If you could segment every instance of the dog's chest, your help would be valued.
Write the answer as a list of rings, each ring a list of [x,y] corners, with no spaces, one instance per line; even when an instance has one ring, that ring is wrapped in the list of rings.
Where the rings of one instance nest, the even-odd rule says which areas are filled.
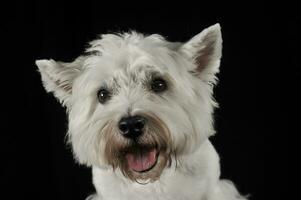
[[[102,199],[107,200],[121,200],[119,199],[128,200],[151,200],[155,199],[160,200],[200,200],[200,197],[205,196],[204,191],[206,191],[206,180],[194,176],[188,177],[180,173],[173,172],[169,174],[165,174],[161,179],[153,183],[149,183],[145,185],[131,182],[125,179],[121,179],[114,173],[110,173],[106,171],[99,169],[93,169],[93,174],[94,184],[98,193],[102,195]]]

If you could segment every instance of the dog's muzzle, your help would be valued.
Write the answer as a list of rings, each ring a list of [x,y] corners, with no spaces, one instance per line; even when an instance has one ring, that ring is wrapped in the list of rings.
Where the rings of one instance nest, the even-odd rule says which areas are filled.
[[[150,169],[156,164],[157,158],[157,149],[153,147],[149,148],[147,148],[139,146],[135,146],[135,147],[131,149],[131,151],[126,152],[126,153],[125,157],[129,168],[137,172],[142,172],[146,171]],[[119,122],[118,127],[122,136],[135,142],[137,141],[139,136],[143,135],[143,130],[147,119],[142,116],[136,115],[138,116],[131,116],[122,118]]]
[[[171,148],[171,139],[169,130],[164,122],[154,114],[150,113],[142,113],[144,114],[122,117],[117,123],[112,121],[105,126],[102,130],[102,134],[100,134],[105,142],[104,150],[104,154],[107,161],[114,169],[119,168],[125,176],[132,180],[149,180],[154,181],[158,179],[165,167],[170,166],[172,153]]]

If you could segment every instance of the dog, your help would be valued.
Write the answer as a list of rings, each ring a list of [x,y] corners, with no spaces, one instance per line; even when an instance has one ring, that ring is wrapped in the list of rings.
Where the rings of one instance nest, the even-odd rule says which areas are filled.
[[[97,193],[86,199],[102,200],[247,200],[237,190],[230,180],[220,180],[220,170],[219,157],[209,139],[215,132],[213,124],[213,112],[218,105],[212,95],[215,84],[216,86],[222,52],[222,42],[221,29],[218,23],[204,30],[186,42],[169,42],[159,34],[145,35],[134,31],[120,34],[105,34],[90,43],[84,54],[69,63],[51,60],[37,60],[36,64],[40,72],[43,85],[47,92],[52,92],[66,109],[68,114],[68,137],[76,159],[79,163],[91,167],[93,172],[93,182]]]

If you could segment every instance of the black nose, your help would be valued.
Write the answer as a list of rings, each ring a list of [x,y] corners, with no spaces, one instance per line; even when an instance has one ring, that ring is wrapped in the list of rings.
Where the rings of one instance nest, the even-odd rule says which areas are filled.
[[[125,117],[120,120],[119,124],[119,128],[123,136],[129,138],[136,138],[142,134],[143,130],[146,120],[144,117],[140,116],[131,116],[129,117]]]

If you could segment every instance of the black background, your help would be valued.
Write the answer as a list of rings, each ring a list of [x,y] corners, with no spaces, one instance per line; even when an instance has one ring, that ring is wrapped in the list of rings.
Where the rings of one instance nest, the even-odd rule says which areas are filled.
[[[287,66],[292,66],[297,58],[296,46],[292,49],[290,44],[296,44],[300,21],[292,11],[284,17],[270,4],[249,4],[207,5],[201,3],[187,6],[175,2],[171,5],[164,6],[158,3],[141,1],[134,6],[122,5],[107,6],[103,1],[89,1],[78,3],[35,1],[13,2],[2,16],[5,22],[2,27],[3,39],[4,63],[2,67],[1,81],[4,104],[2,104],[3,129],[1,143],[1,161],[4,168],[1,172],[1,187],[11,199],[34,199],[81,200],[94,191],[91,181],[91,170],[74,162],[70,148],[65,143],[65,135],[67,124],[65,111],[53,97],[44,91],[34,61],[38,59],[47,58],[64,61],[70,61],[83,52],[87,42],[95,38],[99,34],[133,29],[145,33],[160,33],[172,41],[185,41],[205,28],[218,22],[221,24],[224,43],[219,86],[215,88],[215,96],[221,107],[215,112],[217,135],[211,139],[221,157],[222,177],[233,180],[243,194],[251,194],[250,200],[276,199],[287,192],[287,171],[287,128],[281,129],[280,124],[274,120],[283,111],[281,106],[271,94],[283,89],[284,80],[275,75],[285,73]],[[287,115],[281,114],[280,122],[286,126]],[[286,51],[290,51],[290,57],[286,57]],[[281,142],[281,148],[273,142]],[[282,13],[287,10],[281,8]]]

